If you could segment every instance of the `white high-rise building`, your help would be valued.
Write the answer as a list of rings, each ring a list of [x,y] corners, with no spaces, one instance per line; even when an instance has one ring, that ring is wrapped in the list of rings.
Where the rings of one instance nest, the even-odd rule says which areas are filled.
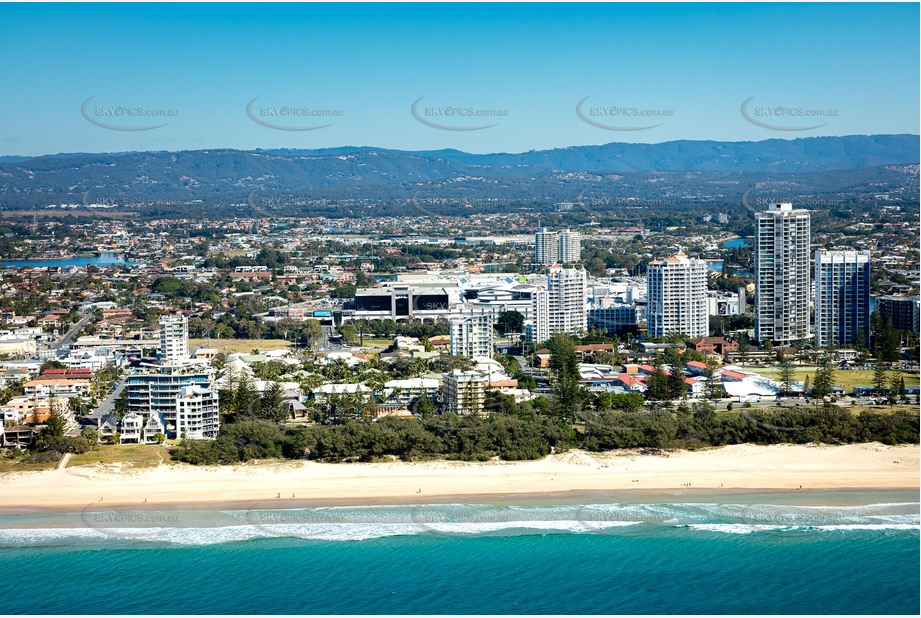
[[[160,333],[160,362],[166,363],[181,362],[189,358],[188,339],[188,320],[186,316],[179,314],[175,314],[161,317],[159,321]]]
[[[870,251],[830,251],[816,250],[815,255],[815,294],[814,323],[818,346],[822,347],[848,345],[858,342],[858,333],[862,334],[862,344],[867,346],[870,330]]]
[[[449,321],[450,343],[450,355],[469,357],[480,356],[491,358],[493,353],[493,320],[491,314],[483,312],[454,318]]]
[[[456,369],[443,375],[442,391],[447,410],[460,415],[471,415],[478,416],[484,412],[485,394],[489,381],[488,377],[477,371],[463,371]]]
[[[545,227],[540,227],[535,235],[535,264],[548,265],[559,263],[565,264],[578,262],[581,257],[581,233],[567,229],[558,232],[548,231]]]
[[[786,344],[810,337],[810,214],[807,210],[794,209],[790,203],[777,203],[769,206],[765,211],[755,214],[755,335],[758,340]]]
[[[565,264],[579,262],[581,255],[581,234],[576,231],[572,231],[567,228],[559,232],[558,243],[558,250],[559,262]]]
[[[534,322],[533,339],[541,343],[558,333],[576,333],[587,329],[587,317],[586,302],[587,296],[586,273],[583,269],[569,268],[553,265],[548,270],[546,288],[537,288],[532,295]]]
[[[681,333],[693,338],[709,335],[709,320],[707,286],[707,264],[704,260],[688,258],[682,251],[663,260],[649,263],[647,271],[647,310],[648,332],[650,337],[661,337],[673,333]]]
[[[535,255],[534,264],[553,265],[558,261],[559,253],[559,246],[558,233],[549,231],[545,227],[540,227],[535,235]]]
[[[190,385],[182,388],[176,398],[175,403],[176,425],[176,436],[182,439],[215,439],[220,429],[220,419],[218,394],[210,389],[194,385]]]

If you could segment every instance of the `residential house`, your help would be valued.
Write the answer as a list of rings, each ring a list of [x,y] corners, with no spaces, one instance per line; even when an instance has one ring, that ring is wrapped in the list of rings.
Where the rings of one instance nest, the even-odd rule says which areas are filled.
[[[134,412],[128,412],[122,419],[120,425],[120,443],[135,444],[140,444],[144,442],[144,421],[143,416]]]

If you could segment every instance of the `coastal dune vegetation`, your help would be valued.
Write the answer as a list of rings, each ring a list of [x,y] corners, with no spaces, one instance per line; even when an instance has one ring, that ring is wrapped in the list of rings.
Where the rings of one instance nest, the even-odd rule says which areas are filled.
[[[472,461],[537,459],[575,446],[592,452],[619,449],[695,449],[747,443],[760,445],[783,444],[880,442],[887,445],[919,443],[919,418],[905,409],[888,412],[864,411],[858,414],[830,405],[806,408],[758,409],[718,413],[709,404],[697,404],[672,410],[584,412],[580,425],[542,414],[523,416],[495,413],[487,417],[460,417],[450,414],[425,418],[385,418],[374,421],[352,419],[335,424],[290,428],[265,419],[244,419],[224,426],[216,441],[183,441],[171,452],[174,460],[199,465],[231,464],[266,458],[310,459],[324,462],[373,461],[392,456],[407,461],[440,458]]]

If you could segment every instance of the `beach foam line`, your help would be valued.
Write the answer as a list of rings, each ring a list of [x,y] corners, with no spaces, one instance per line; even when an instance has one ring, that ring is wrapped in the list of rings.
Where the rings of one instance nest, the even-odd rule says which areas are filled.
[[[454,526],[443,525],[425,529],[409,524],[334,525],[325,527],[290,525],[280,525],[269,529],[252,526],[231,526],[196,528],[126,528],[101,531],[76,528],[24,528],[0,530],[0,547],[53,546],[76,546],[130,542],[187,546],[199,546],[250,541],[260,539],[285,538],[334,542],[358,541],[397,536],[410,536],[424,534],[473,537],[503,532],[517,535],[570,534],[595,534],[620,528],[634,528],[639,522],[609,522],[604,526],[586,528],[583,522],[569,521],[550,522],[518,522],[506,525],[473,526],[468,524]],[[816,526],[798,526],[731,523],[701,523],[697,524],[673,524],[666,528],[732,534],[748,534],[770,532],[787,533],[791,532],[919,531],[917,524],[835,524]]]
[[[712,523],[708,524],[691,524],[679,526],[699,531],[714,532],[732,534],[749,534],[761,532],[796,532],[819,531],[878,531],[897,530],[906,531],[913,530],[921,532],[921,526],[914,524],[837,524],[810,526],[771,525],[757,524],[749,524],[735,523],[729,524]]]
[[[0,547],[76,545],[99,543],[135,542],[180,545],[205,545],[271,538],[296,538],[323,541],[355,541],[393,536],[430,535],[473,536],[495,534],[573,534],[594,533],[645,535],[656,527],[739,534],[759,532],[909,530],[921,529],[920,503],[908,502],[845,506],[752,504],[678,503],[503,506],[476,504],[438,504],[330,507],[291,509],[273,508],[203,512],[169,512],[170,519],[159,517],[167,512],[87,511],[56,520],[54,528],[41,518],[0,518]],[[176,525],[161,525],[164,520]]]

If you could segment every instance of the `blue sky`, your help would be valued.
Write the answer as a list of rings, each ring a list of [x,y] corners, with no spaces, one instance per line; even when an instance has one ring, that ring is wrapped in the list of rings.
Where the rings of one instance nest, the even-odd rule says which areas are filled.
[[[74,5],[0,4],[0,155],[215,148],[319,148],[355,144],[404,149],[455,148],[472,152],[519,151],[611,142],[659,142],[678,139],[754,140],[825,135],[919,132],[919,6],[915,4],[565,4],[442,5],[420,4],[251,5],[247,4]],[[176,114],[155,118],[117,115],[116,107]],[[494,115],[486,118],[439,114],[447,107]],[[331,125],[317,130],[279,130],[258,122],[289,128]],[[296,108],[302,115],[277,116],[280,107]],[[322,117],[304,116],[304,110],[321,110]],[[749,99],[746,119],[740,108]]]

